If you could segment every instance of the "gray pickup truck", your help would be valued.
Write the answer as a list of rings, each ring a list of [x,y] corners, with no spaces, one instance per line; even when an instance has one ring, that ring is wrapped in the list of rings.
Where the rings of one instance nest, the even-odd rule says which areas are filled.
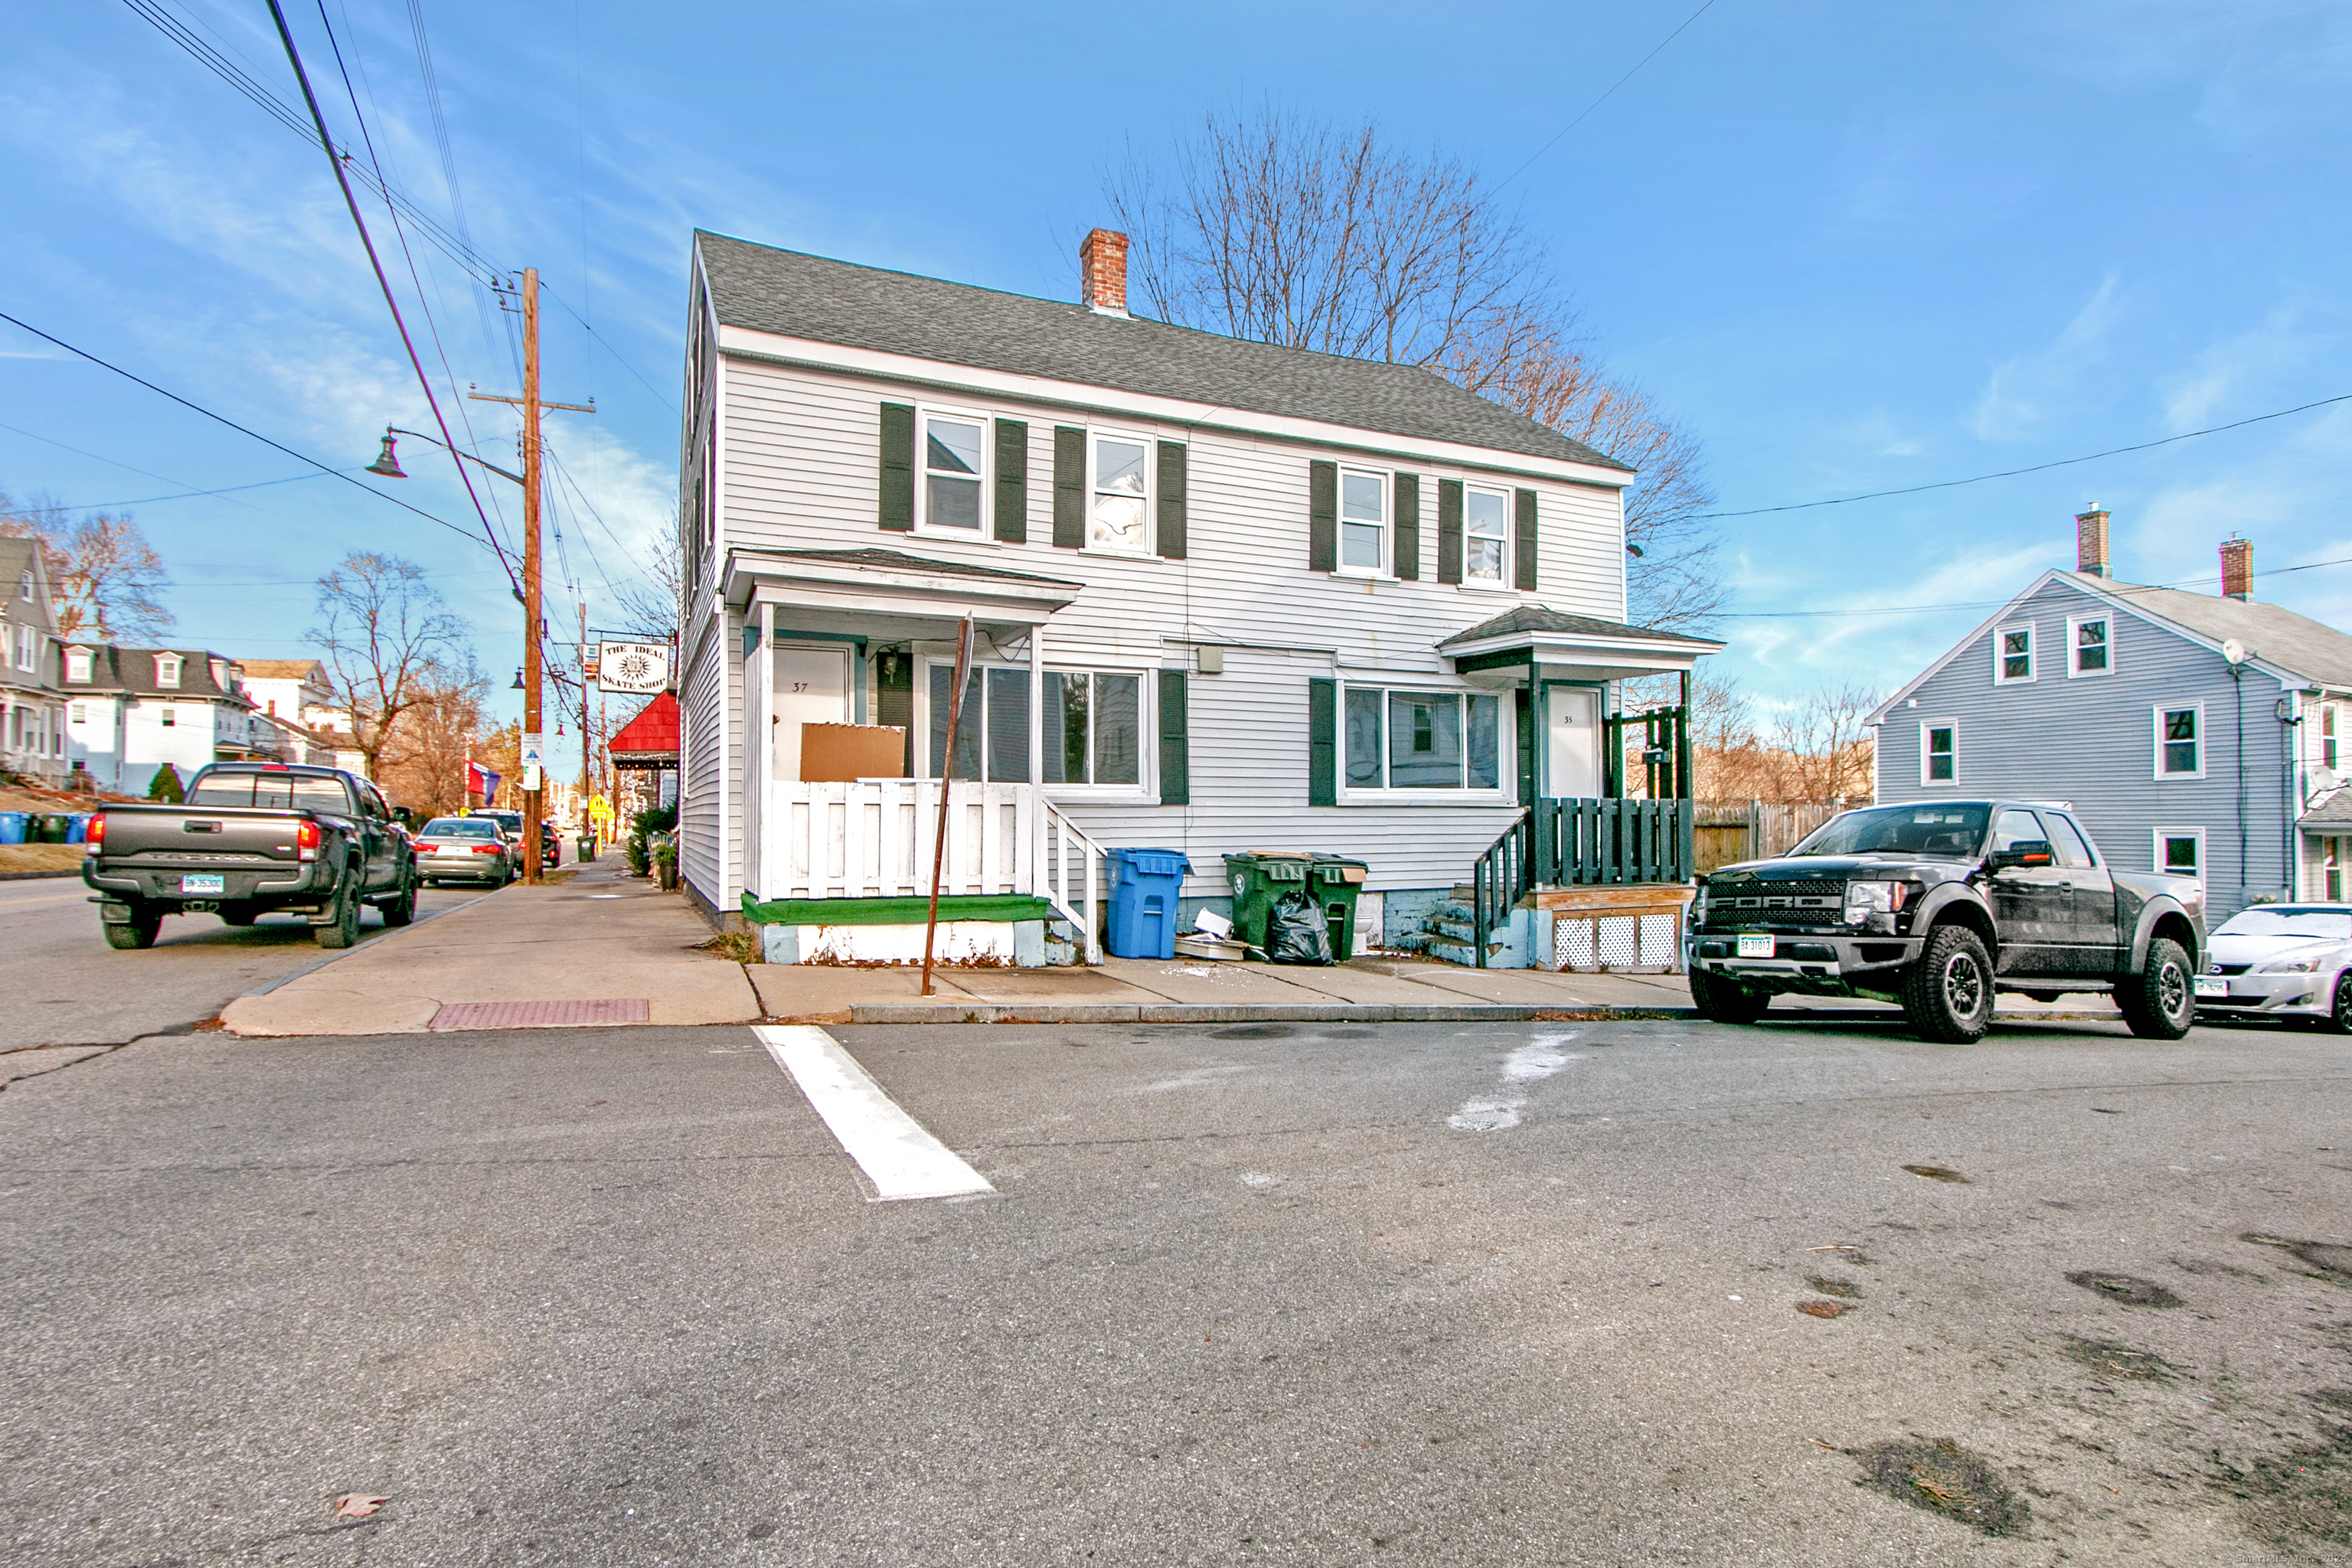
[[[2113,868],[2065,806],[2044,801],[1959,800],[1873,807],[1839,815],[1782,857],[1724,868],[1702,879],[1689,921],[1688,984],[1697,1011],[1717,1022],[1754,1023],[1776,994],[1866,996],[1900,1002],[1915,1032],[1930,1040],[1966,1043],[1990,1027],[1996,992],[2011,990],[2046,1002],[2071,992],[2111,994],[2133,1033],[2146,1038],[2179,1039],[2195,1022],[2193,983],[2206,954],[2203,889],[2194,879]]]
[[[358,940],[362,905],[373,904],[388,926],[404,926],[414,919],[418,881],[412,843],[373,784],[339,770],[274,763],[220,763],[202,769],[190,782],[184,805],[110,805],[90,824],[82,879],[97,893],[105,939],[116,949],[150,948],[166,913],[214,913],[232,926],[249,925],[261,913],[281,910],[306,914],[320,948],[345,948]]]

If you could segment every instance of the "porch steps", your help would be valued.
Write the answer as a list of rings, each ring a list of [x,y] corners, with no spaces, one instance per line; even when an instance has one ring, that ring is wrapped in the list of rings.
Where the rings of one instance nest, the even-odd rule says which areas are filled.
[[[1436,904],[1423,916],[1418,929],[1391,939],[1393,946],[1442,961],[1470,967],[1476,967],[1475,912],[1465,900],[1470,891],[1457,887],[1453,900]]]

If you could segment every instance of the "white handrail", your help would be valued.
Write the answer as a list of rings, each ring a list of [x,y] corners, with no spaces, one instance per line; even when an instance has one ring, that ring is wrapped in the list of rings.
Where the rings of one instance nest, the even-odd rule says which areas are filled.
[[[1102,848],[1041,797],[1041,828],[1035,837],[1038,862],[1034,891],[1046,899],[1059,915],[1080,932],[1087,964],[1099,964],[1103,958],[1099,931],[1097,892],[1102,863]]]

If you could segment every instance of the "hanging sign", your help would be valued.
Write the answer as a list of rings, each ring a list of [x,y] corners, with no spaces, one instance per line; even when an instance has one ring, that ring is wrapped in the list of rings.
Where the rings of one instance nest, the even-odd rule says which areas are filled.
[[[608,642],[598,644],[597,681],[607,694],[656,694],[667,688],[669,647],[664,643]]]
[[[522,780],[520,786],[525,792],[534,792],[542,788],[542,734],[536,732],[527,732],[520,737],[520,755]]]

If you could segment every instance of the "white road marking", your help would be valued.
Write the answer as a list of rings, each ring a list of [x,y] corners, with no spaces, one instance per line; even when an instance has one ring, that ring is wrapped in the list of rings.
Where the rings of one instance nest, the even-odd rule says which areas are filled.
[[[814,1026],[761,1026],[751,1028],[774,1060],[794,1080],[829,1130],[874,1184],[877,1201],[949,1197],[993,1192],[992,1184],[902,1110],[826,1031]]]

